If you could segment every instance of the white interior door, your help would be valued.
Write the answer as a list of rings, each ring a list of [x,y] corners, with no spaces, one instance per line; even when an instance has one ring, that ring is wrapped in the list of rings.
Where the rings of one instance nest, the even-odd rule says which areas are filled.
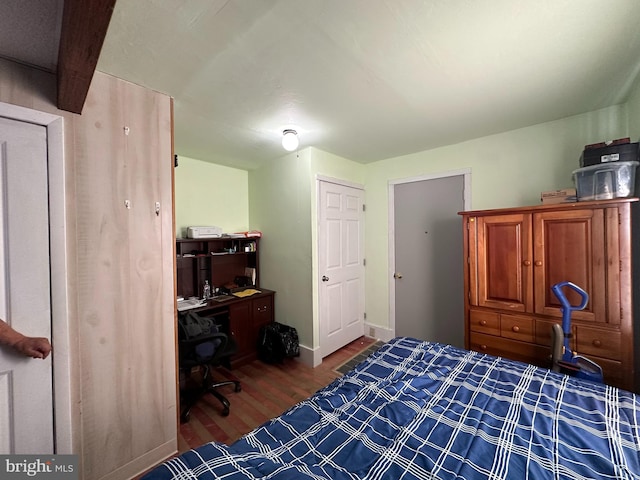
[[[453,175],[395,184],[393,190],[393,244],[395,261],[393,278],[395,311],[395,334],[419,339],[450,344],[460,347],[464,347],[463,249],[462,226],[457,212],[464,210],[465,179],[463,175]]]
[[[0,317],[25,335],[51,337],[51,303],[50,298],[47,147],[46,127],[0,117]],[[0,453],[43,454],[54,452],[54,443],[51,356],[44,360],[26,358],[5,347],[0,347]]]
[[[319,313],[320,347],[322,358],[364,334],[364,216],[363,211],[364,193],[361,189],[320,180],[319,223],[318,236],[319,246],[318,255],[319,269]]]

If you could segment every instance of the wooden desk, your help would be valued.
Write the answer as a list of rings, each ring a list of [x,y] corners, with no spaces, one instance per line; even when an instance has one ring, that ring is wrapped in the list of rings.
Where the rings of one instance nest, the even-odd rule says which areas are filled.
[[[260,288],[261,293],[247,297],[241,298],[231,296],[228,300],[221,302],[212,299],[205,305],[189,310],[203,316],[211,316],[226,312],[228,313],[227,321],[221,320],[221,327],[224,332],[233,336],[237,344],[238,350],[231,360],[231,366],[236,367],[251,362],[257,358],[258,335],[261,327],[274,321],[274,291]]]

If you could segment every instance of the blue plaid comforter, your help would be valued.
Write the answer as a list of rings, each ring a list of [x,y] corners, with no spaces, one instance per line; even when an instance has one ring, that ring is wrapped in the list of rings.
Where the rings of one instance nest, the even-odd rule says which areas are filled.
[[[640,479],[640,396],[612,387],[574,379],[529,365],[442,345],[405,338],[396,338],[384,346],[352,371],[278,417],[266,423],[230,446],[209,443],[166,462],[149,473],[144,479],[332,479],[412,480],[442,479]]]

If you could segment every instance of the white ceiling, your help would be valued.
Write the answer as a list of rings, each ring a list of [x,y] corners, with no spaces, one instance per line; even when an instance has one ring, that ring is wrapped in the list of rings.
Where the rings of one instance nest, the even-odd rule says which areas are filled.
[[[301,147],[313,146],[363,164],[598,109],[625,101],[640,68],[640,0],[117,0],[97,69],[175,97],[175,140],[177,154],[249,170],[285,153],[279,143],[283,128],[298,129]],[[42,0],[2,0],[12,5],[43,4]],[[38,52],[54,42],[45,41],[43,46],[30,48]]]
[[[6,58],[43,69],[50,72],[56,71],[60,33],[61,29],[62,11],[64,0],[2,0],[0,19],[0,57]]]

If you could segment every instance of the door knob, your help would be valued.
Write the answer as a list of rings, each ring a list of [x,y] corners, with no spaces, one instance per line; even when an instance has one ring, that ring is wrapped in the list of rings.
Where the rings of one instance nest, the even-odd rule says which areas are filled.
[[[325,282],[327,282],[329,279],[329,277],[323,275],[322,277],[322,281]]]
[[[403,276],[401,273],[397,272],[392,276],[396,279],[400,279],[404,277]]]

